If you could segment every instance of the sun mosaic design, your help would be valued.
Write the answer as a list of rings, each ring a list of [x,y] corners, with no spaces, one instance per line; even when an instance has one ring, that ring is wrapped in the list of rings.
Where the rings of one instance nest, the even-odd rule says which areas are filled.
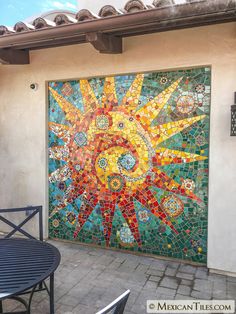
[[[210,95],[210,68],[206,67],[178,71],[116,76],[111,76],[104,78],[82,79],[78,81],[49,82],[49,203],[50,207],[49,228],[50,237],[78,241],[86,243],[202,262],[206,262],[207,226],[208,146]]]

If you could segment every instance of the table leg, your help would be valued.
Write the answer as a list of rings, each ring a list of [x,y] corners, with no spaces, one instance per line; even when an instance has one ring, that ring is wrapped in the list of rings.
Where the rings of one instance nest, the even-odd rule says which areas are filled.
[[[3,307],[2,300],[0,300],[0,313],[3,313]]]
[[[54,272],[50,277],[50,297],[49,295],[50,299],[50,314],[54,314]]]

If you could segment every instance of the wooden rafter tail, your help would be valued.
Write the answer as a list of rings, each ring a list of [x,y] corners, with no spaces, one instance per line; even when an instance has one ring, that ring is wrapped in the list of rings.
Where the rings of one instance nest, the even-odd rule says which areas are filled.
[[[29,51],[27,50],[16,50],[8,48],[9,49],[0,49],[0,63],[7,64],[13,64],[17,65],[17,64],[21,65],[24,64],[28,64],[30,63],[29,56]]]
[[[101,53],[106,53],[117,54],[122,53],[122,38],[120,37],[110,35],[106,34],[93,32],[94,33],[88,33],[86,34],[86,38],[87,42],[91,43],[94,47],[97,50]]]

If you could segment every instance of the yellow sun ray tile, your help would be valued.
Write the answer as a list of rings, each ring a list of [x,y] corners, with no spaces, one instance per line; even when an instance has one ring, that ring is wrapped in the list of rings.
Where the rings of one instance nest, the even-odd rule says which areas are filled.
[[[189,163],[197,161],[201,161],[207,159],[207,158],[208,157],[181,151],[180,151],[169,149],[162,147],[164,148],[157,148],[156,151],[155,161],[157,164],[162,166],[172,164]]]
[[[80,88],[83,99],[84,110],[85,112],[86,113],[90,111],[94,111],[95,109],[99,107],[99,103],[88,81],[89,80],[80,80]]]
[[[167,123],[153,127],[150,127],[151,134],[152,138],[151,140],[153,145],[155,146],[170,138],[171,137],[180,132],[186,128],[199,121],[205,118],[207,116],[203,115],[202,115],[194,117]]]
[[[136,118],[144,125],[150,126],[152,122],[159,114],[162,109],[166,104],[170,98],[171,96],[178,86],[182,78],[180,78],[176,81],[161,93],[158,95],[153,99],[147,103],[141,108],[136,112]]]
[[[126,94],[123,98],[120,105],[121,109],[123,107],[129,113],[131,113],[136,110],[137,106],[138,106],[139,98],[141,93],[144,76],[144,74],[137,74],[132,84]]]
[[[49,89],[51,92],[54,98],[57,102],[58,104],[64,112],[66,116],[66,120],[67,120],[72,124],[73,124],[77,121],[79,121],[81,117],[81,113],[79,109],[78,109],[68,101],[62,96],[56,92],[53,88],[49,87]]]
[[[115,80],[114,77],[107,77],[105,78],[103,94],[102,99],[102,107],[105,108],[111,106],[117,105],[118,103],[116,92],[115,84]]]

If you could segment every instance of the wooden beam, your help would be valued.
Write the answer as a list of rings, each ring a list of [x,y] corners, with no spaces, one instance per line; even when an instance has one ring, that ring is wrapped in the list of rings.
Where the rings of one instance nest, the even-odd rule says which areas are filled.
[[[115,36],[107,34],[92,32],[94,33],[90,33],[86,34],[86,38],[87,42],[91,43],[94,47],[97,50],[101,53],[116,54],[122,53],[122,38],[120,37]]]
[[[29,64],[29,51],[27,50],[14,50],[10,48],[6,48],[8,49],[0,49],[0,63],[5,64],[13,64],[17,65],[18,64],[20,65],[25,64]]]

